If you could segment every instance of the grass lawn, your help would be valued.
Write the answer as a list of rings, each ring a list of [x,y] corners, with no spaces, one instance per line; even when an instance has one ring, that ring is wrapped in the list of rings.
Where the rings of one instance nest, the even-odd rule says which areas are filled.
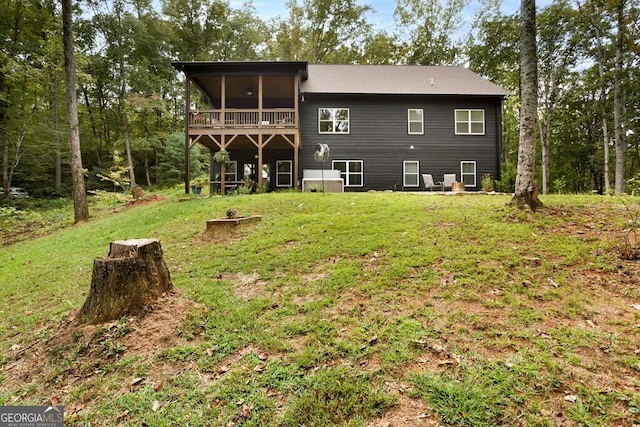
[[[468,195],[460,196],[392,193],[286,193],[181,199],[179,192],[166,192],[161,200],[125,209],[94,211],[94,219],[81,225],[51,226],[42,217],[18,237],[1,232],[0,261],[0,405],[64,405],[66,426],[398,426],[421,425],[490,426],[640,426],[640,260],[625,261],[619,256],[630,226],[637,226],[638,199],[595,196],[542,196],[546,208],[532,215],[508,207],[509,196]],[[145,316],[95,326],[77,325],[73,319],[90,289],[93,260],[107,255],[110,241],[142,237],[160,240],[176,291],[161,298]],[[230,208],[242,215],[262,214],[262,221],[225,235],[205,232],[207,219],[223,217]],[[39,223],[49,232],[36,233]]]

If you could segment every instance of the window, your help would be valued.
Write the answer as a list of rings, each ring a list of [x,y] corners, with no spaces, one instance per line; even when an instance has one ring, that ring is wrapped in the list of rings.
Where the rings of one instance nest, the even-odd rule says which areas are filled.
[[[419,161],[403,161],[403,187],[419,187]]]
[[[455,134],[460,135],[484,135],[485,131],[484,116],[484,110],[456,109],[455,112]]]
[[[278,160],[276,163],[276,187],[292,187],[292,160]]]
[[[332,164],[333,169],[341,170],[341,178],[343,178],[345,187],[363,187],[363,162],[359,160],[341,160],[339,161],[333,161]]]
[[[465,185],[465,187],[476,187],[476,161],[461,161],[461,173],[462,181]]]
[[[319,134],[332,134],[336,133],[341,134],[349,134],[349,108],[320,108],[318,113],[319,121]]]
[[[408,109],[408,134],[420,134],[420,135],[424,134],[423,117],[423,109]]]
[[[237,179],[237,161],[230,161],[226,163],[225,172],[225,181],[229,182],[230,181],[236,181]]]

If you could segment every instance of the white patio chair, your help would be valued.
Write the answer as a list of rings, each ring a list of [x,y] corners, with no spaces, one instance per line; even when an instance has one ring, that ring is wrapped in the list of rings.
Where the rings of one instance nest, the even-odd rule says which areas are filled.
[[[442,187],[442,191],[443,191],[447,188],[451,189],[453,184],[456,180],[456,175],[454,174],[444,174],[444,178],[442,182],[441,183]]]
[[[422,174],[423,180],[425,187],[425,189],[429,189],[431,192],[436,186],[436,185],[431,174]]]

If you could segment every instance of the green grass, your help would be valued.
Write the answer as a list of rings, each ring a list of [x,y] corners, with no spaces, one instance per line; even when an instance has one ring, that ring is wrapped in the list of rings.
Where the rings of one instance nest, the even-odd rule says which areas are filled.
[[[4,246],[0,248],[0,404],[47,404],[53,400],[67,408],[67,425],[235,425],[258,426],[336,425],[365,426],[373,419],[403,412],[403,401],[389,384],[399,385],[424,406],[427,416],[444,424],[468,426],[515,425],[554,426],[553,414],[560,414],[577,425],[629,425],[640,420],[639,310],[638,262],[622,261],[617,250],[626,226],[625,207],[618,199],[594,196],[544,196],[545,210],[525,215],[508,206],[509,196],[447,196],[397,193],[325,194],[292,192],[243,196],[183,198],[178,192],[164,192],[165,200],[114,212],[111,205],[93,204],[94,219],[74,226],[63,212],[71,206],[58,201],[52,206],[23,204],[19,218],[7,210],[0,213]],[[168,327],[172,345],[157,344],[151,335],[136,339],[144,323],[125,319],[92,330],[74,329],[66,320],[81,306],[90,287],[93,260],[107,255],[110,241],[140,237],[159,238],[177,293],[202,305],[178,313]],[[223,216],[232,207],[242,214],[260,213],[264,220],[227,237],[205,235],[205,220]],[[149,339],[147,351],[132,351],[139,339]],[[624,203],[638,206],[636,198]]]

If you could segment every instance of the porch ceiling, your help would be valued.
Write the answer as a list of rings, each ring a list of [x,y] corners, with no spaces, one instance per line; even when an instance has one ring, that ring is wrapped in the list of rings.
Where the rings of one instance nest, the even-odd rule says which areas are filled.
[[[283,107],[283,101],[285,107],[292,107],[295,94],[294,76],[286,75],[276,76],[270,75],[268,76],[263,76],[262,93],[263,102],[265,106],[274,108]],[[253,76],[227,76],[225,79],[225,92],[228,105],[231,100],[244,99],[254,99],[257,103],[259,84],[259,77],[255,75]],[[192,80],[195,84],[210,100],[210,108],[221,108],[222,86],[222,76],[208,75],[192,76]]]

